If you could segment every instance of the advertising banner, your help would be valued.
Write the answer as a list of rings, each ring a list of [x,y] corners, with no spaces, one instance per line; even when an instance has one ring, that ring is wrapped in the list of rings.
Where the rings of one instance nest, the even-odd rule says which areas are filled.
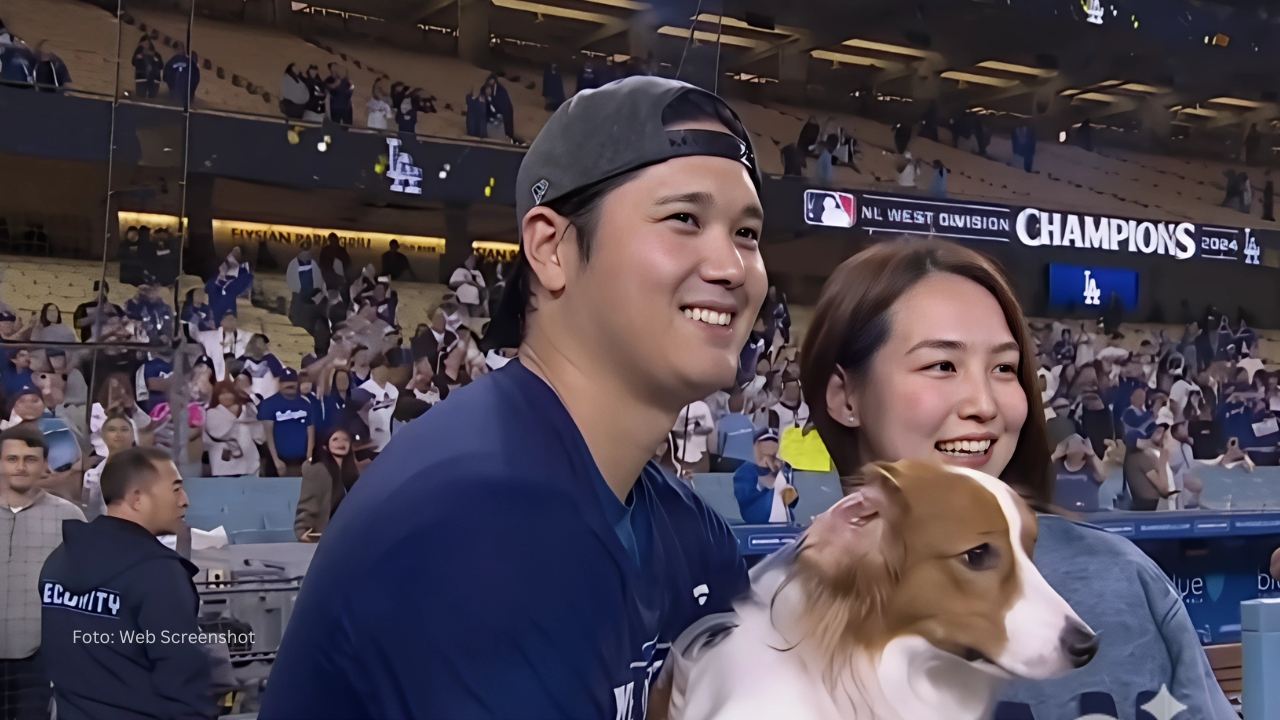
[[[1118,260],[1135,256],[1157,256],[1179,261],[1196,260],[1262,265],[1261,230],[1200,224],[1191,221],[1140,219],[987,203],[875,192],[840,192],[807,188],[804,193],[804,221],[807,225],[836,229],[853,228],[870,233],[929,235],[963,241],[1002,242],[1029,252],[1042,248],[1069,248],[1092,254],[1091,260],[1104,253]]]

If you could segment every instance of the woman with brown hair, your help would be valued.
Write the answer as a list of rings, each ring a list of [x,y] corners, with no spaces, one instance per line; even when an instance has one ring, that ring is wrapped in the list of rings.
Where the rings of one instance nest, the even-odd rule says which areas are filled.
[[[101,433],[109,413],[120,412],[130,417],[133,423],[135,444],[143,444],[137,432],[148,428],[151,422],[150,416],[137,405],[135,390],[128,374],[122,373],[114,373],[107,376],[98,387],[96,400],[91,407],[90,422],[90,442],[96,455],[103,458],[107,457],[108,449]]]
[[[300,542],[317,542],[343,499],[358,479],[360,469],[353,452],[351,433],[340,427],[334,430],[316,446],[312,459],[303,466],[299,500],[296,508],[295,533]]]
[[[257,475],[260,471],[260,455],[256,444],[264,440],[263,431],[257,419],[256,410],[246,392],[240,389],[233,380],[224,380],[213,386],[208,410],[205,417],[204,434],[205,448],[208,454],[211,476],[236,476]]]
[[[811,416],[842,477],[853,476],[865,462],[917,459],[979,470],[1004,480],[1042,512],[1053,502],[1053,484],[1033,344],[1020,307],[1005,277],[993,262],[978,253],[949,242],[929,239],[879,243],[841,264],[825,284],[801,352],[801,379]],[[1080,708],[1079,697],[1111,697],[1111,714],[1126,717],[1158,692],[1168,692],[1196,718],[1236,718],[1212,673],[1179,596],[1159,567],[1126,539],[1050,514],[1041,514],[1035,563],[1049,583],[1102,638],[1098,655],[1089,665],[1055,681],[1013,683],[1006,693],[1008,717],[1027,717],[1027,705],[1036,720],[1071,718],[1101,710]]]

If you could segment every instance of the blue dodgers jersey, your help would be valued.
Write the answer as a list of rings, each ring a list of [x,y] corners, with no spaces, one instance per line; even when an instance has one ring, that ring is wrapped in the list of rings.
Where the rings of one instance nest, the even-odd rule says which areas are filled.
[[[257,419],[264,421],[272,421],[276,449],[282,460],[289,461],[302,461],[307,459],[308,428],[315,425],[314,411],[311,402],[301,395],[290,398],[278,393],[263,400],[258,409]]]
[[[692,492],[651,464],[645,468],[628,500],[630,528],[638,540],[638,559],[623,545],[599,490],[604,482],[579,431],[551,388],[516,361],[456,392],[444,403],[403,428],[344,500],[317,549],[273,670],[260,718],[422,718],[528,720],[641,720],[646,717],[649,685],[658,676],[672,640],[703,615],[731,610],[733,599],[748,589],[746,570],[730,527]]]

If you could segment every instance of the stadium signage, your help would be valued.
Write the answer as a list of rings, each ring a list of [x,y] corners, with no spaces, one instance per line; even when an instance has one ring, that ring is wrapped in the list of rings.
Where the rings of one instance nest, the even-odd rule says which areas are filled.
[[[1194,257],[1197,251],[1196,226],[1189,222],[1165,222],[1095,216],[1039,210],[1035,208],[1025,208],[1019,212],[1015,224],[1016,235],[1022,244],[1033,247],[1049,246],[1136,253],[1147,255],[1165,255],[1182,260]]]
[[[476,240],[471,245],[473,252],[483,260],[490,262],[511,262],[515,260],[521,246],[517,243],[513,243],[496,241]]]
[[[884,232],[933,235],[955,239],[1008,242],[1011,230],[1011,207],[979,203],[965,203],[865,193],[858,197],[856,226],[872,232]]]
[[[392,181],[389,189],[393,192],[412,195],[422,195],[423,191],[421,185],[423,177],[423,170],[415,164],[412,155],[401,150],[402,142],[399,138],[389,136],[386,140],[388,148],[388,167],[386,171],[386,178]]]

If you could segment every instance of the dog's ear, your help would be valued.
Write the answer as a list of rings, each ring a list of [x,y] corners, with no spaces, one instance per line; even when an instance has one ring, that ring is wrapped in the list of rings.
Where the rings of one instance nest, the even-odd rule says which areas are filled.
[[[815,519],[805,538],[805,549],[809,560],[833,585],[884,586],[890,583],[900,565],[903,554],[902,540],[893,529],[905,509],[905,499],[895,475],[902,469],[882,462],[865,465],[857,476],[842,479],[842,487],[847,495]]]

